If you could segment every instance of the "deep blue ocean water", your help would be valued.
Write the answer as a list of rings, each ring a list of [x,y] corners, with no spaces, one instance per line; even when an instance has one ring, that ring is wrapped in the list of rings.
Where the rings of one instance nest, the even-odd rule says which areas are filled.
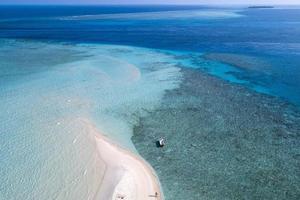
[[[41,40],[64,41],[78,43],[103,43],[127,45],[199,53],[223,53],[243,56],[241,61],[238,57],[230,58],[230,63],[226,62],[228,54],[225,59],[218,57],[223,64],[213,62],[208,64],[202,60],[194,61],[194,67],[203,69],[222,78],[236,82],[259,91],[281,97],[295,104],[300,104],[300,93],[298,89],[300,85],[300,8],[294,7],[281,7],[274,9],[250,9],[238,7],[230,8],[212,8],[200,6],[0,6],[0,38],[15,38]],[[201,12],[212,11],[211,16],[196,16],[194,11]],[[241,15],[239,16],[219,16],[218,12],[225,12]],[[176,11],[168,15],[163,11]],[[239,69],[231,70],[233,65]],[[246,62],[248,66],[242,66]],[[245,55],[248,60],[244,61]]]

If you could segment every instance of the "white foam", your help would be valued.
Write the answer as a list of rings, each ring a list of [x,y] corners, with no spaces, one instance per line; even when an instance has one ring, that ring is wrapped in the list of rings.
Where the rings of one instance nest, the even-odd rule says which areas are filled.
[[[108,20],[123,19],[146,20],[162,20],[166,19],[170,20],[179,19],[211,19],[228,18],[232,18],[241,17],[244,15],[240,14],[239,14],[237,10],[187,10],[189,11],[184,10],[182,11],[172,11],[150,12],[128,13],[114,14],[110,14],[88,15],[84,15],[65,17],[59,18],[62,20]]]

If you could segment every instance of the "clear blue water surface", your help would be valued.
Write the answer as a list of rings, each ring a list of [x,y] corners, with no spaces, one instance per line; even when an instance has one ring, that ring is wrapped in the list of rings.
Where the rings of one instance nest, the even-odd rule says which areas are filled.
[[[244,85],[257,91],[284,98],[295,104],[300,105],[300,94],[299,90],[300,84],[300,8],[294,7],[279,7],[275,9],[250,9],[237,7],[233,8],[213,8],[201,6],[0,6],[0,38],[14,38],[81,43],[104,43],[136,46],[177,51],[191,56],[185,60],[183,66],[198,68],[231,82]],[[237,67],[231,63],[221,63],[217,61],[207,61],[200,56],[206,53],[227,53],[239,56],[250,56],[261,60],[264,62],[257,62],[253,59],[252,68]],[[211,13],[202,15],[200,14],[207,11]],[[224,12],[230,15],[224,16]]]

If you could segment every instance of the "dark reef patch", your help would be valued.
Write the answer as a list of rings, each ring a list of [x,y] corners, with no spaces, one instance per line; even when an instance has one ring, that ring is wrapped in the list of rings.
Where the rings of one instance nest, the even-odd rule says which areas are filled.
[[[138,151],[155,169],[159,177],[167,200],[178,199],[186,200],[217,199],[300,199],[300,116],[298,108],[276,98],[256,93],[237,85],[232,85],[226,82],[192,69],[182,69],[184,80],[180,88],[166,93],[160,108],[141,119],[139,125],[135,127],[132,139]],[[155,142],[158,137],[164,137],[167,145],[163,148],[156,148]]]
[[[207,53],[203,55],[203,59],[204,58],[208,60],[216,61],[228,64],[236,67],[242,69],[257,71],[261,71],[262,68],[271,68],[271,67],[270,63],[267,62],[261,58],[256,57],[252,56],[236,54],[228,53]]]

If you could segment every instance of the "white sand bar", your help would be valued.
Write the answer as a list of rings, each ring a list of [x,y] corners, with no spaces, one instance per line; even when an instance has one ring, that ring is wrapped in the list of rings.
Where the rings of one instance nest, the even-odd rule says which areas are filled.
[[[100,133],[93,127],[91,126],[95,133],[96,141],[100,156],[103,160],[106,166],[106,170],[97,196],[102,200],[122,200],[120,199],[129,200],[159,200],[163,199],[163,195],[161,191],[158,179],[154,171],[150,165],[145,161],[141,158],[134,154],[120,147],[112,142],[107,138]]]

